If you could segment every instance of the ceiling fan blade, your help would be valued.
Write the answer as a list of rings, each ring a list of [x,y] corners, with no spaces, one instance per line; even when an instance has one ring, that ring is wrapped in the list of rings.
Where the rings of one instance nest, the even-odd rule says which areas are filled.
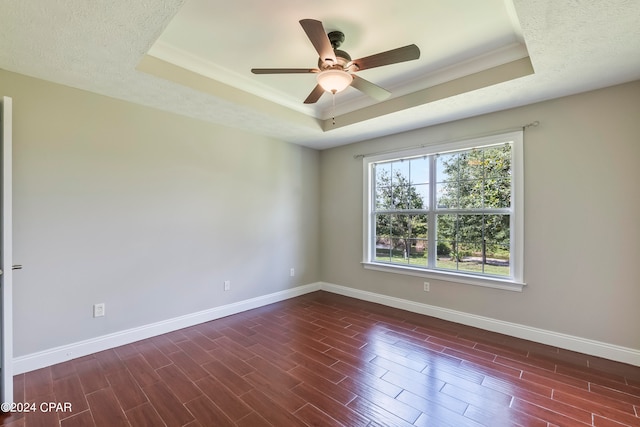
[[[254,74],[284,74],[305,73],[316,73],[320,71],[318,69],[300,68],[254,68],[250,70]]]
[[[301,25],[323,62],[330,62],[332,65],[337,63],[337,60],[329,39],[321,21],[310,19],[304,19],[299,21]]]
[[[383,88],[374,84],[369,81],[362,78],[356,75],[353,75],[353,80],[351,86],[359,90],[369,96],[379,101],[382,101],[388,98],[391,94],[390,92]]]
[[[350,63],[356,65],[357,70],[363,70],[381,66],[393,64],[418,59],[420,56],[420,49],[414,44],[399,48],[376,54],[366,57],[354,60]]]
[[[305,104],[312,104],[317,102],[325,91],[322,87],[318,84],[304,101]]]

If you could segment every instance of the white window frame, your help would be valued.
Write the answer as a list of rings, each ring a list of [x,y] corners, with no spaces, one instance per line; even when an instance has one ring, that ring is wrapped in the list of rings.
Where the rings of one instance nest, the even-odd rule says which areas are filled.
[[[363,266],[367,269],[473,285],[516,291],[521,291],[526,284],[523,277],[524,263],[524,191],[523,142],[523,131],[515,131],[495,135],[430,145],[363,157],[364,216],[363,221]],[[380,162],[397,160],[420,156],[426,156],[502,144],[512,143],[511,176],[511,206],[509,210],[510,220],[510,276],[500,277],[474,273],[377,262],[375,261],[373,236],[375,236],[375,224],[373,208],[374,198],[373,165]],[[429,241],[433,240],[435,232],[435,216],[438,212],[437,207],[430,202],[429,211]],[[430,201],[434,202],[435,182],[435,171],[432,162],[430,185]]]

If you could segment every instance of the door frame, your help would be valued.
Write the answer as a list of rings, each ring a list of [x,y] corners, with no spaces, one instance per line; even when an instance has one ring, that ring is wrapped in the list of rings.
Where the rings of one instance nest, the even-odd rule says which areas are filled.
[[[2,158],[1,167],[2,186],[0,200],[1,216],[0,233],[1,237],[0,258],[0,268],[2,272],[0,276],[1,327],[0,336],[0,399],[2,403],[2,411],[7,408],[7,403],[13,403],[13,324],[12,297],[13,285],[12,280],[13,276],[12,269],[13,265],[12,248],[12,119],[12,98],[2,96],[0,110],[1,133],[0,138],[2,149],[0,154]]]

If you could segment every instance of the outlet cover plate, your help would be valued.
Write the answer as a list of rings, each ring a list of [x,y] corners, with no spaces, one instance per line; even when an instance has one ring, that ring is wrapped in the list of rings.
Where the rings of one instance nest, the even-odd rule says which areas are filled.
[[[105,316],[105,305],[104,303],[100,303],[98,304],[94,304],[93,307],[93,317],[101,317]]]

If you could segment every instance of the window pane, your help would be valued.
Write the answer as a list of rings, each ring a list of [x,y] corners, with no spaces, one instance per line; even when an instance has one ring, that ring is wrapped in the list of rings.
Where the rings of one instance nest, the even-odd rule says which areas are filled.
[[[458,215],[457,234],[457,238],[458,242],[480,244],[483,239],[483,214],[477,215]]]
[[[494,245],[487,242],[486,257],[484,268],[485,274],[508,276],[510,275],[510,245]]]
[[[411,186],[407,188],[407,195],[406,200],[408,209],[422,209],[426,207],[425,201],[419,192],[417,186]],[[420,188],[424,191],[426,187],[424,185],[420,185]]]
[[[437,215],[436,221],[437,225],[437,248],[436,267],[441,268],[455,270],[464,270],[473,271],[470,258],[477,253],[479,247],[481,247],[482,231],[482,215],[465,215],[451,214],[449,215]],[[481,265],[479,271],[483,271]]]
[[[376,231],[375,254],[376,261],[400,264],[407,264],[418,265],[426,267],[428,258],[427,252],[428,244],[428,215],[381,214],[376,215]]]
[[[484,149],[485,177],[496,177],[501,178],[510,177],[511,173],[511,144],[506,144],[502,146],[493,147]]]
[[[489,208],[509,208],[511,205],[511,180],[508,178],[504,179],[488,178],[484,184],[484,207]]]
[[[485,215],[485,267],[484,272],[487,274],[510,276],[510,215]]]
[[[376,182],[376,186],[391,186],[391,163],[381,163],[375,165],[374,169]]]
[[[453,250],[450,248],[453,248],[455,244],[454,242],[447,242],[441,241],[437,243],[439,252],[436,258],[436,267],[439,268],[446,269],[457,270],[457,261],[453,255]],[[446,247],[446,251],[442,250]]]
[[[382,164],[376,164],[374,169],[375,181],[375,201],[374,205],[377,210],[388,209],[392,209],[391,186],[391,163],[384,163]]]
[[[437,215],[436,220],[437,229],[436,252],[436,267],[448,269],[457,269],[457,262],[454,256],[454,251],[456,247],[457,214],[452,214],[450,215]]]
[[[410,215],[392,215],[391,228],[391,233],[392,237],[408,237],[409,223]]]
[[[457,230],[457,214],[446,214],[444,215],[436,215],[437,235],[437,242],[444,241],[448,242],[456,240]]]
[[[474,149],[475,150],[466,151],[459,153],[458,166],[458,180],[481,180],[484,176],[484,161],[483,154],[484,150]]]
[[[381,262],[390,262],[391,258],[391,242],[390,238],[380,238],[380,237],[376,239],[375,254],[375,260]]]
[[[411,184],[425,184],[429,182],[429,162],[427,157],[422,157],[420,158],[415,158],[410,161],[410,180]]]
[[[428,209],[429,201],[429,184],[419,184],[413,186],[412,203],[414,209]]]
[[[436,185],[437,196],[437,207],[441,209],[454,208],[458,208],[458,195],[457,186],[455,182],[449,183],[440,183]]]
[[[375,214],[375,220],[376,236],[389,237],[391,234],[391,215],[387,214]]]
[[[445,240],[439,240],[437,243],[437,258],[447,259],[451,257],[452,252],[452,248],[454,243],[453,241]]]
[[[391,163],[391,181],[393,186],[401,185],[405,185],[409,183],[410,167],[410,161],[396,161]]]
[[[406,264],[408,263],[408,261],[406,249],[407,243],[406,239],[392,238],[391,262],[397,263]]]
[[[409,234],[410,237],[415,238],[421,238],[426,239],[428,236],[428,215],[414,215],[411,219],[411,231]]]
[[[454,153],[446,154],[437,155],[436,164],[436,182],[440,183],[443,182],[447,182],[456,181],[458,178],[457,169],[458,171],[458,154]]]
[[[377,214],[375,217],[375,257],[376,261],[389,262],[391,258],[391,229],[392,215],[386,214]]]
[[[451,270],[506,276],[510,276],[510,244],[510,215],[463,214],[437,215],[437,246],[436,267]]]
[[[428,241],[425,239],[410,239],[409,264],[413,265],[418,266],[426,267],[428,260]]]
[[[436,165],[436,191],[437,207],[443,209],[465,208],[465,205],[473,202],[468,196],[470,189],[474,184],[471,182],[461,182],[460,179],[468,179],[463,170],[463,165],[466,160],[465,153],[451,153],[437,156]]]
[[[458,193],[459,197],[458,201],[459,205],[458,207],[462,209],[481,208],[483,203],[483,180],[464,180],[458,182]],[[450,183],[444,185],[451,185]]]
[[[391,186],[376,186],[375,201],[375,210],[387,210],[392,209]]]
[[[458,245],[457,252],[458,270],[475,272],[479,273],[483,272],[482,243],[473,243],[459,242]]]
[[[410,197],[411,187],[407,185],[398,186],[394,185],[392,189],[393,195],[393,209],[410,209],[410,205],[411,199]]]
[[[502,245],[509,245],[510,241],[510,215],[485,215],[485,238],[487,245],[491,244]]]
[[[511,149],[510,145],[497,147],[465,151],[455,154],[438,155],[437,164],[437,208],[444,209],[507,208],[511,207],[511,178],[510,161]]]

